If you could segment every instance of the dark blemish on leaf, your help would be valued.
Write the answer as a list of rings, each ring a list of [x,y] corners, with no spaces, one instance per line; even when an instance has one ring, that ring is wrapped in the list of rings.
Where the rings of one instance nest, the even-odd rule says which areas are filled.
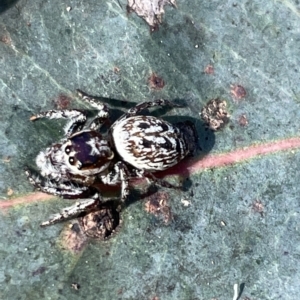
[[[254,212],[260,213],[261,217],[265,216],[264,215],[264,206],[262,202],[260,201],[262,200],[258,200],[256,199],[252,204],[252,208]]]
[[[42,267],[40,267],[36,270],[32,272],[32,276],[36,276],[41,274],[45,272],[46,271],[46,267],[40,266]]]
[[[204,73],[209,75],[213,75],[214,73],[214,67],[211,65],[207,65],[204,70]]]
[[[61,94],[57,97],[57,98],[53,100],[54,103],[56,108],[59,109],[67,109],[69,106],[71,102],[71,98],[65,95]]]
[[[113,201],[108,201],[103,204],[101,208],[94,212],[89,213],[79,219],[79,223],[82,229],[83,233],[87,236],[91,238],[95,238],[103,240],[109,238],[112,234],[116,232],[122,222],[119,212],[118,208]]]
[[[153,72],[149,78],[148,79],[148,83],[151,89],[156,90],[161,90],[165,85],[163,78],[159,77],[156,73]]]
[[[243,86],[239,85],[231,85],[231,87],[229,88],[231,88],[230,92],[232,96],[234,99],[239,100],[245,98],[247,93],[246,92],[245,88]]]
[[[117,74],[118,73],[120,72],[120,67],[119,69],[116,65],[115,67],[114,65],[113,72]]]
[[[157,192],[148,197],[148,199],[145,204],[145,210],[149,213],[153,214],[157,216],[161,215],[163,218],[165,223],[169,223],[172,218],[172,214],[170,206],[168,204],[169,200],[169,196],[168,193],[164,192]]]
[[[246,115],[244,114],[243,114],[239,117],[238,122],[238,124],[243,127],[247,126],[248,124],[248,120]]]
[[[118,296],[119,295],[123,294],[123,289],[121,287],[117,292]]]
[[[80,227],[78,223],[75,223],[71,225],[70,230],[78,234],[79,234],[81,230],[80,231]]]
[[[0,38],[0,42],[4,43],[5,44],[10,46],[12,41],[11,42],[11,38],[10,37],[6,35],[2,35]]]
[[[126,9],[127,15],[131,14],[133,11],[133,9],[128,5],[126,5]]]
[[[158,31],[159,31],[159,24],[154,24],[154,26],[150,26],[150,33],[152,33]]]

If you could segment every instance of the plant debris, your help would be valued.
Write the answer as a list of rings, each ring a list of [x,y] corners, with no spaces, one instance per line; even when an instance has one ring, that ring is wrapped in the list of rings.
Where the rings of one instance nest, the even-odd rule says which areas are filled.
[[[202,110],[200,114],[201,118],[202,118],[209,128],[215,131],[219,130],[225,127],[225,125],[229,122],[229,118],[230,116],[226,109],[227,104],[225,100],[217,99],[211,99],[207,104]]]
[[[157,30],[158,26],[158,25],[162,23],[162,17],[164,13],[164,6],[167,5],[171,5],[177,8],[176,4],[176,0],[128,0],[128,5],[126,10],[130,12],[133,11],[139,16],[145,20],[153,30]]]
[[[161,90],[165,85],[163,78],[159,77],[156,73],[153,72],[149,78],[148,77],[148,81],[149,87],[153,90]]]
[[[145,210],[149,213],[153,214],[156,216],[162,216],[164,221],[164,223],[168,224],[171,220],[172,219],[172,215],[171,208],[168,203],[169,201],[169,197],[167,193],[163,192],[157,192],[150,196],[149,196],[147,201],[145,204]]]
[[[92,238],[105,239],[111,236],[117,229],[120,225],[121,221],[119,213],[119,209],[113,201],[108,201],[104,203],[100,209],[94,212],[89,213],[79,219],[79,223],[85,235]]]

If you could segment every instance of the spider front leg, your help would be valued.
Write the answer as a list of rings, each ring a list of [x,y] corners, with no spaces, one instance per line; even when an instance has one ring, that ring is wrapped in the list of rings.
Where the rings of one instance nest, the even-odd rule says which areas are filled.
[[[51,110],[39,113],[31,117],[30,120],[33,121],[37,120],[41,118],[56,119],[69,119],[69,121],[65,126],[64,128],[65,136],[69,137],[70,136],[77,131],[82,129],[86,121],[86,115],[82,112],[78,110],[74,109],[72,110]]]
[[[141,103],[132,108],[128,110],[128,112],[124,114],[125,115],[121,117],[121,119],[126,118],[128,118],[136,115],[142,111],[143,110],[151,107],[160,106],[180,107],[182,107],[182,106],[171,102],[167,100],[161,99],[156,100],[147,102],[145,102]]]
[[[101,202],[101,198],[99,194],[97,193],[90,198],[88,199],[83,199],[79,201],[77,201],[74,205],[64,208],[61,212],[54,215],[47,221],[43,222],[40,226],[43,227],[47,226],[73,218],[77,217],[78,216],[82,213],[89,213],[98,209]]]
[[[82,197],[90,191],[90,188],[83,186],[75,185],[70,182],[61,182],[59,183],[52,180],[47,181],[43,182],[40,178],[40,177],[32,175],[30,171],[26,168],[25,173],[29,182],[38,190],[45,193],[57,196],[64,198],[78,198]]]
[[[108,107],[104,104],[98,101],[94,98],[88,95],[82,91],[78,89],[76,91],[78,96],[81,98],[93,107],[97,109],[98,111],[97,117],[92,121],[89,127],[92,130],[98,130],[107,119],[109,116],[109,111]]]

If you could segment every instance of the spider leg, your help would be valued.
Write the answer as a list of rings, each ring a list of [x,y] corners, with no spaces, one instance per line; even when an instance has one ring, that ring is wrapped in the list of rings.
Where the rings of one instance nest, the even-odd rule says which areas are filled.
[[[130,177],[128,169],[126,165],[121,161],[119,161],[114,165],[114,169],[112,171],[105,175],[100,176],[101,180],[104,184],[113,185],[117,184],[121,182],[121,201],[124,202],[128,196],[129,194],[129,179]]]
[[[182,188],[181,186],[177,186],[170,183],[165,180],[161,179],[160,179],[156,177],[151,173],[144,170],[141,170],[135,169],[136,176],[142,178],[146,178],[155,184],[156,184],[163,187],[176,189],[180,189]]]
[[[123,162],[118,162],[115,167],[119,169],[120,178],[121,182],[121,201],[124,202],[127,198],[129,194],[129,174],[128,170],[126,166]]]
[[[98,130],[107,119],[109,116],[109,110],[107,106],[103,103],[98,101],[94,98],[89,96],[82,91],[78,89],[76,91],[78,96],[93,107],[97,109],[98,111],[97,117],[92,121],[89,127],[92,130]]]
[[[182,106],[171,102],[167,100],[161,99],[159,99],[157,100],[146,102],[141,103],[132,108],[128,110],[128,112],[123,115],[120,119],[123,119],[137,115],[137,114],[143,110],[151,107],[160,106],[180,107],[182,107]]]
[[[70,182],[60,182],[60,183],[53,181],[50,180],[46,182],[42,182],[41,178],[37,176],[32,175],[28,168],[25,172],[29,182],[38,190],[48,194],[53,194],[51,195],[59,196],[65,198],[72,198],[77,197],[75,198],[81,197],[85,194],[90,191],[90,188],[83,186],[76,185],[76,186]]]
[[[41,118],[56,119],[69,119],[69,122],[65,125],[64,130],[66,136],[68,137],[72,135],[75,132],[82,129],[86,121],[86,115],[81,111],[74,109],[72,110],[52,110],[41,112],[31,117],[30,120],[33,121],[37,120]]]
[[[64,208],[61,212],[54,215],[47,221],[43,222],[40,226],[43,227],[47,226],[76,217],[82,213],[88,213],[97,210],[99,206],[101,199],[100,201],[100,196],[97,192],[95,195],[88,199],[84,199],[76,202],[74,205]]]

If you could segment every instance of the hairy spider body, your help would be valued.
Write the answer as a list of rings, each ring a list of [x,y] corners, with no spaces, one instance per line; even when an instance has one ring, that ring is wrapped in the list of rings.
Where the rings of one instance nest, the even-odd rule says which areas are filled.
[[[101,173],[103,170],[107,169],[114,156],[114,152],[112,152],[107,140],[103,139],[101,134],[93,130],[86,130],[75,133],[65,140],[62,140],[61,143],[57,143],[46,149],[46,151],[41,151],[37,157],[36,162],[41,171],[41,174],[45,177],[56,180],[65,179],[72,179],[79,182],[81,177],[85,177]],[[76,180],[76,176],[78,176],[78,180]]]
[[[81,198],[91,194],[88,198],[66,209],[61,213],[56,215],[48,221],[41,224],[44,226],[52,224],[79,214],[83,212],[88,212],[101,206],[101,195],[94,189],[93,182],[98,181],[111,185],[121,183],[121,200],[125,201],[129,193],[128,184],[131,177],[146,177],[163,186],[171,187],[171,185],[154,177],[151,172],[165,170],[179,162],[185,157],[194,153],[196,147],[197,135],[193,124],[188,121],[174,125],[162,119],[151,116],[136,115],[141,111],[152,106],[178,106],[166,100],[156,100],[152,102],[144,102],[135,106],[117,120],[111,127],[107,135],[103,136],[97,131],[108,117],[108,109],[105,104],[101,103],[79,91],[78,92],[80,97],[98,110],[98,115],[88,127],[84,127],[86,120],[85,114],[78,110],[54,110],[43,112],[32,117],[31,120],[36,120],[44,117],[52,119],[63,118],[70,120],[64,128],[65,137],[59,142],[52,145],[39,153],[36,159],[37,165],[46,181],[34,176],[26,169],[26,173],[29,180],[35,187],[44,192],[67,198]]]
[[[111,132],[113,141],[115,141],[114,146],[116,151],[124,161],[137,169],[151,172],[164,170],[176,164],[191,152],[191,150],[183,132],[176,126],[165,121],[152,116],[135,116],[116,122],[112,127]]]

